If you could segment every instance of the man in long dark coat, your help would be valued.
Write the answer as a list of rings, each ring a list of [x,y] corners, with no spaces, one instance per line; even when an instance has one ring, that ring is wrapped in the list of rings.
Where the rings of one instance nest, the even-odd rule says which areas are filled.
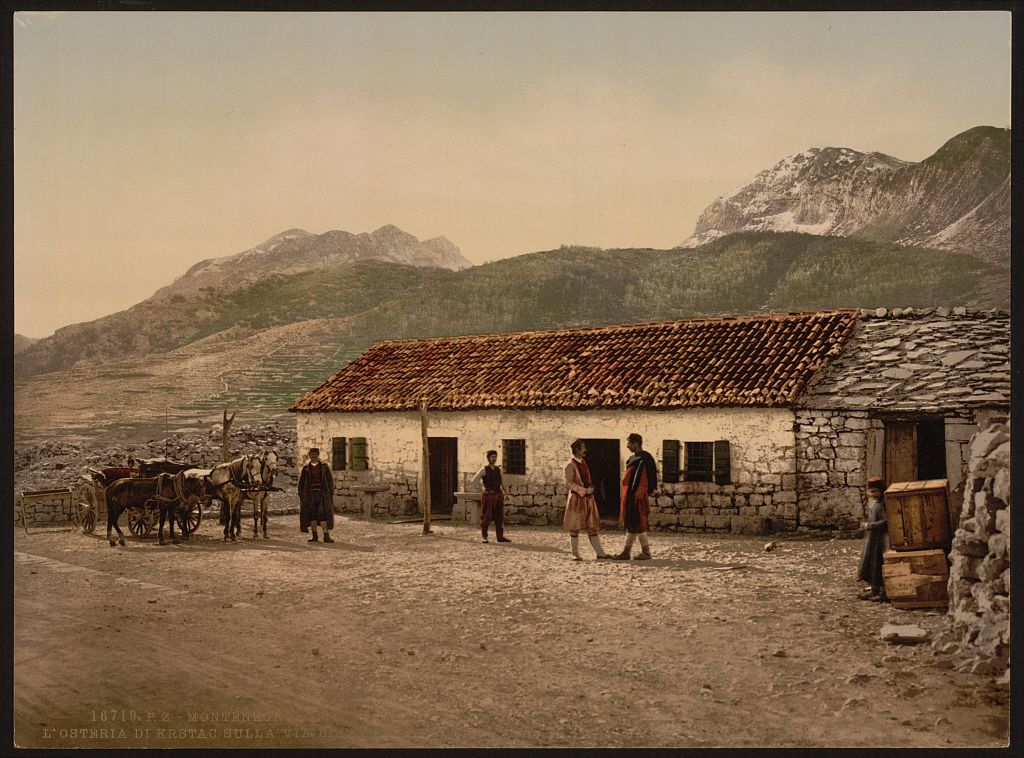
[[[319,460],[319,449],[314,447],[308,451],[309,462],[302,467],[299,478],[298,489],[300,500],[300,530],[305,533],[311,527],[312,535],[308,542],[318,542],[317,526],[322,526],[324,531],[324,542],[330,543],[334,542],[329,533],[334,526],[333,499],[334,486],[332,472],[327,464]]]
[[[882,570],[885,551],[889,548],[887,525],[887,516],[884,505],[884,484],[880,477],[870,477],[867,484],[868,499],[867,520],[863,525],[866,532],[858,572],[859,578],[870,585],[870,592],[861,597],[874,601],[883,601],[887,600],[884,588]]]
[[[628,531],[623,551],[613,557],[617,560],[628,560],[634,540],[639,537],[642,553],[637,556],[637,560],[651,559],[648,535],[649,496],[657,487],[657,471],[653,456],[642,448],[642,436],[633,432],[627,439],[627,447],[633,455],[626,461],[626,468],[622,482],[619,523]]]

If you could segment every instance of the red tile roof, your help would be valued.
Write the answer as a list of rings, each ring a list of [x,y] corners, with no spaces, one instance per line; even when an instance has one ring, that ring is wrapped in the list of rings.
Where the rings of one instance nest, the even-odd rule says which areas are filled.
[[[428,339],[379,342],[293,405],[291,411],[400,411],[417,409],[422,398],[431,410],[510,409],[588,409],[631,408],[654,409],[739,405],[771,406],[792,404],[813,374],[839,352],[856,324],[858,312],[851,309],[825,312],[771,314],[600,327]]]

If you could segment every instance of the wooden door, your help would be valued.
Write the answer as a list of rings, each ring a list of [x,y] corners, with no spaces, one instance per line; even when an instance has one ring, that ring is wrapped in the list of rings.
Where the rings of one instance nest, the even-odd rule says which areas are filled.
[[[916,480],[918,465],[917,425],[913,422],[888,422],[885,429],[886,451],[886,467],[885,478],[887,486],[896,483]]]
[[[431,507],[431,512],[437,514],[451,514],[455,501],[455,493],[458,488],[457,438],[451,437],[429,437],[428,441]]]

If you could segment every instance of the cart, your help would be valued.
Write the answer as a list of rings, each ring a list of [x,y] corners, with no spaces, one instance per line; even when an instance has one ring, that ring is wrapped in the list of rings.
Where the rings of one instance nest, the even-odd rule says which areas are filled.
[[[73,503],[75,522],[83,533],[93,533],[99,518],[106,518],[107,508],[104,490],[117,479],[138,477],[138,471],[124,467],[114,467],[99,469],[89,467],[82,475]],[[159,505],[152,500],[140,506],[129,508],[127,512],[128,527],[131,535],[144,537],[150,534],[159,521]],[[178,522],[181,528],[193,532],[201,522],[203,505],[209,505],[207,497],[192,493],[186,497],[186,509],[178,514]]]

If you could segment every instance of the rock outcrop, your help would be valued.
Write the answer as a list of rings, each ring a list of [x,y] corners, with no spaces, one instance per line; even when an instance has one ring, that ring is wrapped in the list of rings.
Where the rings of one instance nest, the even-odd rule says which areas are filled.
[[[999,677],[1001,683],[1009,683],[1010,589],[1009,561],[1010,557],[1010,426],[1008,422],[991,424],[972,438],[968,488],[952,545],[949,587],[949,629],[933,643],[938,647],[957,645],[966,658],[960,666],[975,673]]]
[[[1010,173],[1010,130],[981,125],[953,137],[931,156],[919,162],[907,162],[879,153],[864,153],[840,147],[813,148],[785,158],[731,194],[717,199],[699,216],[693,235],[681,245],[692,248],[736,231],[794,231],[822,235],[858,237],[874,241],[966,251],[1008,270],[1010,249],[1009,177]]]

